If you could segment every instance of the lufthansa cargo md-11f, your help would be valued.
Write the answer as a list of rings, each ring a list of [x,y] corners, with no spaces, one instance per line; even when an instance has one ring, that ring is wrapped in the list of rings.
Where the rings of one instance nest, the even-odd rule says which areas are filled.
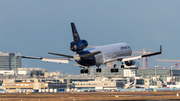
[[[96,72],[101,72],[100,64],[101,65],[109,66],[113,66],[115,67],[111,69],[111,72],[117,72],[119,71],[117,67],[116,69],[117,60],[118,61],[122,62],[121,68],[124,68],[123,62],[128,66],[134,65],[135,63],[135,59],[139,59],[143,57],[146,57],[155,55],[162,54],[162,46],[160,46],[160,50],[161,51],[148,54],[143,55],[131,56],[132,52],[130,45],[129,45],[125,43],[119,43],[101,46],[85,50],[85,49],[88,45],[88,43],[86,40],[80,39],[79,35],[77,31],[74,23],[71,23],[73,37],[74,41],[70,43],[70,49],[71,51],[76,52],[73,56],[71,55],[66,55],[62,54],[54,53],[49,52],[49,54],[56,55],[63,57],[66,57],[64,58],[51,58],[37,57],[23,56],[20,57],[24,58],[37,59],[41,59],[42,61],[51,62],[63,63],[67,63],[74,60],[76,62],[75,64],[83,68],[81,71],[81,73],[88,73],[88,69],[90,66],[94,66],[94,65],[98,67],[96,70]]]

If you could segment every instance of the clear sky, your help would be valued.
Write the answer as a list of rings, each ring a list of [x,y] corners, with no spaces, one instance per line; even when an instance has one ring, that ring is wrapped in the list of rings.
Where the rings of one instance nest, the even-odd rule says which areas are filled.
[[[133,51],[142,51],[144,47],[146,51],[159,51],[159,46],[162,45],[163,47],[163,53],[162,55],[150,57],[148,60],[148,65],[150,69],[157,65],[164,66],[168,68],[173,65],[174,62],[157,62],[156,59],[175,59],[180,60],[179,52],[180,48],[179,44],[180,30],[180,5],[179,7],[180,1],[178,0],[0,0],[0,51],[3,52],[13,53],[15,50],[23,55],[32,56],[57,57],[48,54],[48,52],[52,52],[70,55],[73,55],[74,53],[70,51],[70,42],[73,41],[70,23],[74,22],[78,31],[80,35],[81,39],[86,39],[90,45],[103,45],[122,42],[127,43],[130,45]],[[46,69],[51,72],[56,71],[64,72],[69,71],[68,74],[80,74],[80,68],[74,65],[74,61],[69,64],[46,63],[39,60],[22,59],[22,67],[38,67]],[[139,62],[142,68],[142,58]]]

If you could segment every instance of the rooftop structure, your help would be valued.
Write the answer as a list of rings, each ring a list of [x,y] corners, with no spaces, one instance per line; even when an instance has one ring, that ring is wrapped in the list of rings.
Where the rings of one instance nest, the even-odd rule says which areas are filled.
[[[103,77],[97,77],[94,81],[80,82],[79,81],[73,82],[75,87],[76,88],[80,90],[84,90],[82,89],[86,90],[89,89],[90,90],[95,89],[93,90],[97,90],[100,89],[98,90],[107,89],[112,89],[123,88],[125,84],[123,83],[125,82],[120,82],[108,79],[109,78]]]
[[[163,69],[141,69],[137,70],[137,76],[143,76],[144,77],[149,76],[154,77],[155,75],[160,76],[167,77],[176,76],[180,76],[180,69],[172,69],[172,71],[171,73],[171,69],[167,69],[165,68]],[[172,73],[172,75],[170,74]]]
[[[7,92],[13,92],[17,90],[18,89],[27,89],[25,90],[30,89],[28,90],[33,89],[63,89],[61,88],[65,89],[67,87],[67,83],[61,83],[45,82],[39,82],[39,81],[38,79],[34,79],[33,82],[31,81],[16,82],[14,79],[5,79],[4,81],[3,79],[3,84],[2,84],[6,89]]]
[[[167,77],[176,76],[180,76],[180,69],[174,69],[162,68],[150,69],[146,69],[130,68],[125,68],[123,69],[119,67],[118,70],[119,68],[119,72],[113,73],[110,72],[111,68],[107,67],[103,68],[102,67],[102,71],[101,73],[97,72],[99,73],[96,72],[96,68],[90,68],[90,72],[89,75],[93,75],[101,77],[115,77],[113,76],[122,77],[151,77],[160,76]]]

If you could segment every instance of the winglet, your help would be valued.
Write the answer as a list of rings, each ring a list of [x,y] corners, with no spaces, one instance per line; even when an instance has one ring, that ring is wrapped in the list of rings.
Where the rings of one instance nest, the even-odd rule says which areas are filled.
[[[20,57],[21,54],[16,52],[16,50],[14,50],[15,52],[15,56]],[[19,54],[20,54],[20,55],[19,56]]]
[[[16,51],[17,50],[14,50],[15,52],[15,56],[18,56],[17,52]]]

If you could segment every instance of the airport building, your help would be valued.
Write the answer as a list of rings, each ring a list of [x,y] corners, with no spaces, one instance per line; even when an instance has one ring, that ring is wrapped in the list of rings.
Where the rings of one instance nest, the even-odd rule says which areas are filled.
[[[10,53],[0,52],[0,70],[13,70],[19,68],[21,68],[21,58],[16,56],[15,53]],[[18,53],[19,55],[21,54],[19,53]]]
[[[125,82],[122,82],[109,79],[106,77],[98,77],[93,81],[81,82],[79,81],[73,82],[74,86],[77,90],[102,90],[109,89],[107,90],[112,89],[123,88],[125,84]]]
[[[102,68],[101,67],[102,71],[101,73],[97,72],[99,73],[96,72],[96,68],[90,68],[90,72],[89,75],[93,75],[101,77],[112,77],[116,76],[125,77],[153,77],[158,76],[167,77],[176,76],[180,76],[180,69],[165,69],[167,68],[161,69],[145,69],[131,68],[133,67],[129,68],[123,68],[125,69],[118,68],[119,70],[119,72],[113,73],[109,72],[111,71],[111,68],[108,68],[104,67],[106,68]]]
[[[27,78],[28,77],[32,77],[43,76],[48,75],[48,74],[46,69],[36,68],[18,68],[14,70],[0,70],[0,80],[5,79],[3,78],[7,78],[12,79],[10,78],[18,79],[22,79],[26,77]]]
[[[136,65],[132,66],[125,66],[125,68],[122,68],[119,66],[116,67],[120,70],[117,72],[111,73],[111,69],[113,68],[107,67],[101,68],[101,72],[96,72],[96,68],[90,68],[90,72],[89,75],[94,75],[100,77],[112,77],[116,76],[123,77],[136,77],[137,75],[138,66]]]
[[[7,92],[16,92],[22,90],[27,91],[25,92],[32,90],[43,90],[41,89],[48,90],[45,92],[49,92],[49,89],[52,89],[54,92],[54,89],[66,89],[67,87],[67,83],[59,83],[44,81],[46,82],[39,82],[39,80],[37,79],[26,81],[18,82],[17,80],[11,79],[4,79],[3,82],[2,86],[5,87]]]
[[[137,72],[137,76],[148,77],[146,76],[153,77],[157,76],[168,77],[175,76],[177,76],[175,77],[180,76],[180,69],[171,69],[173,70],[169,69],[163,68],[165,69],[138,69]]]

